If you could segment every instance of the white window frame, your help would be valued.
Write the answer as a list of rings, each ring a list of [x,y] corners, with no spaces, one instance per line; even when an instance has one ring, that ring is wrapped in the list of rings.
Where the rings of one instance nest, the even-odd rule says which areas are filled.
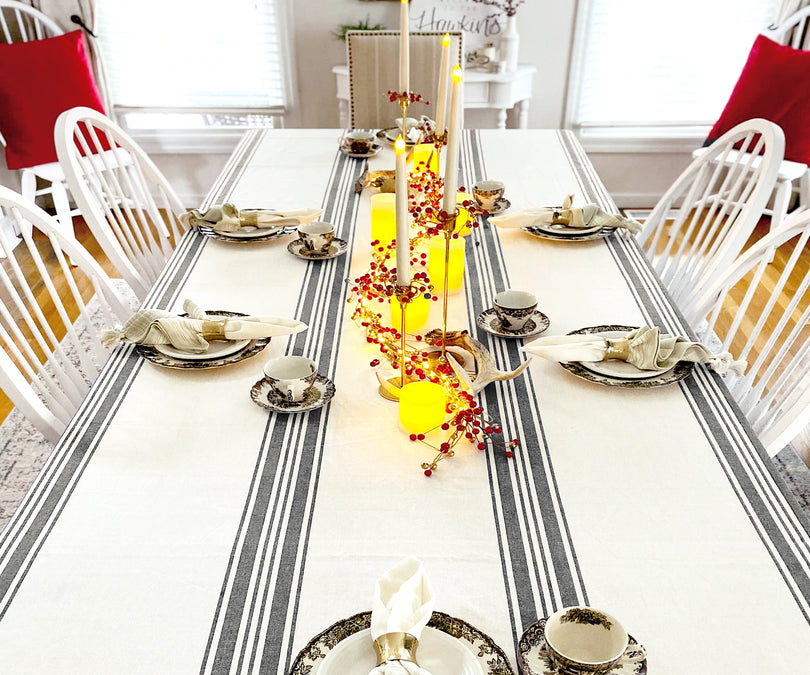
[[[201,107],[185,108],[157,107],[148,106],[140,107],[113,105],[118,122],[135,141],[149,154],[230,154],[243,136],[248,126],[189,128],[175,128],[156,126],[152,128],[133,128],[126,126],[127,113],[182,113],[201,114],[266,115],[274,117],[274,126],[283,127],[285,118],[294,115],[298,106],[292,35],[294,31],[293,20],[293,0],[277,0],[280,22],[283,27],[279,34],[279,44],[282,65],[285,71],[285,98],[288,104],[284,107],[218,108]],[[227,9],[227,2],[222,6]]]
[[[564,126],[576,132],[586,151],[598,153],[678,153],[691,152],[702,145],[711,129],[711,124],[648,125],[644,126],[635,124],[591,127],[584,127],[578,123],[575,116],[579,106],[579,88],[576,84],[582,76],[584,70],[585,54],[585,43],[592,4],[591,0],[578,0],[576,4],[576,14],[572,39],[564,117]]]

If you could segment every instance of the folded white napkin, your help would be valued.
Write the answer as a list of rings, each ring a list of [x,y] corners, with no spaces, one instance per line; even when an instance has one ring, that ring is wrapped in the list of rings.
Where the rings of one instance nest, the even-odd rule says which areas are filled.
[[[387,633],[407,633],[419,640],[423,629],[431,617],[434,604],[434,591],[420,560],[411,557],[403,560],[387,571],[376,583],[371,616],[371,634],[373,641]],[[372,670],[369,675],[430,675],[430,673],[412,662],[395,660],[384,663]]]
[[[247,226],[262,228],[268,228],[290,226],[296,226],[314,220],[321,214],[322,210],[308,208],[295,210],[281,211],[257,209],[239,210],[232,204],[227,203],[211,207],[203,213],[196,209],[190,210],[180,216],[180,220],[185,226],[197,228],[202,224],[220,232],[233,232]]]
[[[499,216],[492,217],[491,221],[500,227],[509,228],[518,228],[534,225],[538,222],[549,224],[563,224],[568,227],[585,229],[596,226],[614,228],[623,228],[632,233],[639,232],[642,228],[641,224],[632,219],[607,213],[593,203],[580,207],[572,207],[573,195],[567,195],[561,207],[546,207],[522,210]]]
[[[661,334],[658,328],[640,327],[619,338],[605,338],[595,335],[574,335],[542,337],[523,347],[522,350],[547,359],[566,362],[575,361],[593,362],[613,358],[624,360],[643,370],[655,370],[671,368],[681,361],[688,361],[707,364],[710,368],[722,375],[728,372],[742,374],[747,364],[744,360],[734,360],[729,352],[714,354],[701,344],[689,341],[684,338],[667,334]]]
[[[209,346],[209,342],[202,335],[210,335],[220,330],[219,326],[211,326],[212,323],[222,321],[224,325],[221,336],[208,339],[256,339],[297,333],[306,329],[307,325],[299,321],[276,317],[264,317],[250,316],[221,319],[211,318],[192,301],[185,300],[183,307],[188,316],[181,317],[166,311],[157,309],[138,310],[123,326],[101,331],[101,340],[105,347],[111,348],[119,341],[127,341],[145,345],[170,344],[178,349],[194,353],[203,353]]]

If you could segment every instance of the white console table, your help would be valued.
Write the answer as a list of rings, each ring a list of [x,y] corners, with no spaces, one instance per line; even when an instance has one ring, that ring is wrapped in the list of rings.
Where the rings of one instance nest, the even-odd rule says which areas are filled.
[[[469,69],[465,71],[464,94],[464,109],[491,109],[497,111],[497,128],[506,128],[507,111],[516,106],[518,110],[519,128],[523,129],[527,128],[529,102],[532,95],[532,76],[537,70],[535,66],[522,64],[514,72],[493,73]],[[349,105],[350,97],[348,65],[337,65],[332,70],[336,77],[338,105],[341,125],[344,129],[350,125]]]

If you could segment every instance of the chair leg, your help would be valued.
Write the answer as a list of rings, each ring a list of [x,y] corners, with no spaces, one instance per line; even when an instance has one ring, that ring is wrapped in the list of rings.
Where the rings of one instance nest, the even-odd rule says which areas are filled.
[[[29,169],[21,169],[21,194],[26,200],[32,203],[36,203],[36,188],[37,178],[33,171]],[[28,234],[30,234],[32,230],[31,224],[26,221],[22,221],[27,230]]]

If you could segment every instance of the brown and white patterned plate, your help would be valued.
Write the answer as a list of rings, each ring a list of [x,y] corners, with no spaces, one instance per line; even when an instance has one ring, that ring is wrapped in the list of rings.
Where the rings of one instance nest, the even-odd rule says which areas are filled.
[[[327,252],[323,253],[312,253],[307,251],[304,245],[303,239],[299,238],[290,242],[287,246],[288,252],[297,257],[306,260],[325,260],[335,258],[345,253],[348,249],[348,242],[335,237]]]
[[[260,380],[253,385],[250,392],[251,398],[257,405],[273,412],[290,413],[307,412],[323,406],[332,399],[336,391],[334,383],[326,377],[319,374],[312,386],[300,402],[289,402],[274,390],[267,379]]]
[[[434,612],[427,625],[460,640],[476,657],[485,675],[515,675],[503,651],[484,633],[462,620],[440,612]],[[328,653],[343,640],[370,627],[371,612],[364,612],[342,620],[334,624],[313,638],[299,653],[293,663],[288,675],[317,675],[320,666]]]
[[[552,664],[546,648],[544,633],[546,619],[544,618],[530,626],[524,633],[519,642],[518,649],[518,665],[523,675],[569,675],[568,670],[561,669]],[[647,675],[647,663],[646,658],[640,661],[633,661],[623,658],[610,670],[610,675]],[[633,637],[629,635],[629,646],[625,653],[631,655],[638,650],[638,643]]]
[[[477,325],[489,333],[499,337],[510,338],[522,338],[531,337],[539,334],[546,330],[549,326],[550,322],[547,316],[538,310],[535,310],[522,329],[515,331],[507,330],[503,329],[502,321],[498,316],[494,308],[489,308],[479,314],[476,321]]]
[[[271,241],[279,238],[285,235],[297,232],[297,226],[287,226],[279,228],[250,228],[246,227],[236,232],[230,233],[217,231],[210,227],[200,224],[197,228],[200,233],[206,237],[220,241],[243,244]]]
[[[632,378],[628,372],[608,374],[611,369],[599,368],[600,372],[596,372],[592,363],[585,364],[578,362],[559,362],[562,367],[581,379],[609,386],[628,388],[651,388],[671,384],[684,378],[692,372],[695,363],[682,361],[672,368],[664,371],[653,371],[648,375],[646,371],[635,369]],[[638,327],[615,325],[604,325],[584,328],[568,333],[572,335],[580,334],[587,335],[598,334],[605,337],[614,337],[619,333],[624,334]]]
[[[522,229],[531,235],[538,238],[557,241],[575,241],[579,242],[600,239],[608,236],[614,232],[616,228],[601,227],[601,228],[583,230],[577,233],[572,232],[573,228],[565,227],[566,232],[560,231],[555,231],[544,224],[543,228],[533,225],[531,226],[524,226]]]
[[[272,339],[268,337],[252,340],[225,341],[217,343],[210,356],[203,354],[190,354],[184,357],[177,351],[173,349],[171,354],[166,350],[162,351],[154,346],[148,345],[136,345],[137,352],[144,358],[160,366],[175,369],[206,369],[215,368],[239,362],[261,353]],[[248,316],[247,314],[222,310],[207,310],[206,314],[212,318]],[[232,351],[234,343],[245,343],[240,347]]]
[[[339,146],[340,150],[349,157],[361,159],[369,158],[374,156],[380,152],[382,148],[382,145],[377,143],[373,143],[370,151],[363,153],[356,153],[351,151],[343,146]]]

